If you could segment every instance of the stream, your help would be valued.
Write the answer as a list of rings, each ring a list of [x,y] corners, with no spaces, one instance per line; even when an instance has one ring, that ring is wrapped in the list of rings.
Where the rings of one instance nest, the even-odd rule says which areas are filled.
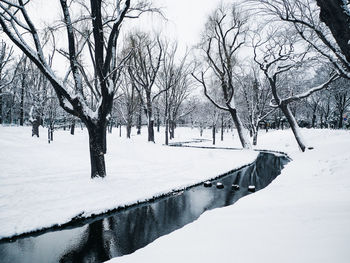
[[[43,262],[47,263],[54,262],[102,262],[112,258],[132,253],[152,242],[157,238],[180,228],[198,219],[205,211],[234,204],[239,198],[264,188],[268,185],[278,176],[285,165],[289,160],[285,155],[266,152],[260,152],[256,161],[253,163],[219,178],[210,181],[212,186],[208,187],[202,183],[151,201],[120,210],[116,212],[106,214],[69,224],[64,227],[46,230],[33,234],[29,234],[7,240],[0,241],[0,262],[6,263],[21,262],[36,263]]]

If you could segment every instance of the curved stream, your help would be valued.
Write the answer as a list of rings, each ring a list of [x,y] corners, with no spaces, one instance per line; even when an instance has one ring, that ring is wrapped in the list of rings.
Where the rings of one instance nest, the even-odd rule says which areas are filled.
[[[222,177],[211,181],[214,186],[206,187],[201,184],[156,200],[125,209],[109,214],[85,220],[79,223],[73,223],[63,228],[25,236],[10,240],[0,241],[0,262],[36,262],[102,262],[114,257],[132,253],[136,250],[145,246],[161,236],[169,233],[197,219],[204,211],[233,204],[240,198],[252,192],[248,190],[249,186],[254,185],[257,191],[267,186],[279,175],[283,167],[289,160],[286,156],[265,152],[260,152],[256,162]],[[221,182],[225,188],[219,190],[216,186],[216,182]],[[239,185],[239,189],[233,189],[232,184]]]

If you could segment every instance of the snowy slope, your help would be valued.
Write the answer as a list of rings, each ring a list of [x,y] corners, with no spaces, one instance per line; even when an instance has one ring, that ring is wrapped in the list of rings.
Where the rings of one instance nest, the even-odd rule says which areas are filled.
[[[154,242],[130,255],[108,261],[125,263],[132,262],[238,262],[242,263],[255,262],[266,262],[270,263],[279,262],[331,262],[344,263],[349,262],[350,224],[350,131],[310,130],[302,129],[304,136],[315,149],[304,153],[299,152],[290,130],[270,132],[259,137],[260,148],[286,151],[294,160],[285,167],[280,176],[266,188],[254,194],[244,197],[232,206],[209,211],[202,215],[200,219],[169,235],[161,237]],[[232,141],[231,145],[238,144]]]
[[[108,135],[108,153],[106,157],[107,175],[105,179],[90,179],[90,170],[88,144],[88,137],[86,131],[77,130],[74,136],[70,135],[68,131],[59,131],[54,133],[54,143],[48,144],[46,140],[46,130],[42,129],[40,138],[32,138],[30,127],[0,127],[0,238],[8,237],[19,234],[68,222],[77,215],[86,216],[104,212],[111,209],[151,198],[156,195],[167,193],[174,189],[179,189],[210,178],[215,177],[234,168],[240,167],[255,160],[257,153],[252,151],[230,151],[218,150],[214,151],[198,149],[178,148],[161,146],[163,134],[156,133],[157,144],[146,142],[146,134],[135,136],[130,140],[119,138],[117,130]],[[191,132],[196,133],[198,131],[177,129],[177,140],[185,139],[191,139]]]

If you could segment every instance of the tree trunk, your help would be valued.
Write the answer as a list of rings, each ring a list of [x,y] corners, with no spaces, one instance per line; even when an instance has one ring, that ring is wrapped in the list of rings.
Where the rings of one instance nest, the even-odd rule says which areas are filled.
[[[96,124],[90,123],[86,124],[88,130],[89,136],[90,157],[91,169],[91,178],[100,177],[106,177],[106,172],[104,155],[106,152],[106,137],[107,127],[106,123],[100,123]]]
[[[160,113],[158,108],[157,111],[157,132],[160,132]]]
[[[24,122],[24,93],[25,87],[24,89],[24,84],[22,83],[21,95],[20,108],[20,126],[23,126]]]
[[[39,137],[39,131],[40,121],[39,117],[36,117],[32,122],[32,137],[35,136]]]
[[[142,118],[142,108],[140,105],[139,110],[137,125],[137,134],[139,135],[141,134]]]
[[[170,123],[170,139],[174,139],[175,131],[175,121],[171,120]]]
[[[257,141],[258,137],[259,126],[257,126],[254,131],[253,134],[253,145],[256,146],[257,145]]]
[[[212,130],[212,140],[214,146],[216,142],[216,127],[213,123]]]
[[[301,135],[299,126],[298,125],[295,118],[292,113],[288,105],[283,105],[283,103],[280,107],[286,118],[292,130],[296,140],[301,150],[304,152],[306,148],[306,143],[305,145],[304,140]]]
[[[155,142],[154,135],[154,121],[151,115],[149,115],[148,118],[148,141],[151,142]]]
[[[3,98],[1,92],[0,93],[0,124],[3,124]]]
[[[339,114],[338,128],[341,129],[343,128],[343,111],[340,111]]]
[[[251,149],[252,147],[244,131],[244,128],[237,113],[236,109],[230,109],[230,113],[232,117],[234,123],[238,133],[241,144],[244,149]]]
[[[346,11],[344,7],[347,1],[341,0],[331,0],[333,1],[325,0],[317,0],[317,3],[320,8],[320,17],[321,21],[325,23],[329,28],[331,32],[343,54],[348,62],[350,62],[350,53],[349,42],[348,42],[350,38],[349,15]]]
[[[312,117],[312,128],[315,128],[316,118],[316,114],[313,114]]]
[[[129,140],[131,137],[131,131],[132,127],[131,123],[128,122],[127,125],[126,129],[127,133],[126,136]]]
[[[168,145],[169,143],[169,123],[168,119],[166,119],[165,124],[165,144]]]
[[[224,124],[223,115],[221,115],[221,141],[225,140],[224,139]]]
[[[75,129],[75,120],[73,120],[71,125],[70,134],[73,135],[74,135]]]

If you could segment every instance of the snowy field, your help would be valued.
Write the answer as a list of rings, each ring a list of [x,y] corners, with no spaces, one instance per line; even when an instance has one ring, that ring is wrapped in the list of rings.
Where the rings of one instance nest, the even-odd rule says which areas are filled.
[[[125,139],[125,129],[121,139],[117,128],[113,133],[108,135],[108,153],[106,157],[107,175],[105,179],[90,179],[90,170],[87,132],[76,128],[76,135],[72,136],[68,131],[58,131],[54,133],[54,141],[50,144],[46,143],[47,129],[40,129],[41,138],[31,138],[31,127],[0,127],[0,238],[8,237],[35,230],[69,222],[73,218],[79,215],[84,217],[104,212],[111,209],[141,201],[215,177],[234,168],[253,162],[257,158],[257,153],[252,151],[240,151],[210,150],[166,147],[161,144],[164,142],[163,133],[156,133],[156,144],[147,142],[145,128],[141,136],[132,136],[131,140]],[[191,140],[193,135],[199,137],[199,131],[195,129],[176,129],[176,140]]]
[[[294,160],[285,167],[280,176],[266,188],[252,195],[247,195],[232,206],[205,212],[198,220],[169,235],[161,237],[144,248],[137,251],[133,254],[113,259],[109,262],[127,263],[136,262],[233,262],[247,263],[252,262],[282,263],[289,262],[293,263],[330,262],[344,263],[349,262],[350,254],[349,246],[350,238],[350,131],[310,130],[303,129],[304,138],[316,149],[304,153],[300,153],[290,130],[282,131],[271,131],[259,137],[259,148],[286,151]],[[233,138],[229,135],[224,143],[217,142],[224,146],[238,146],[237,141],[227,142]]]

